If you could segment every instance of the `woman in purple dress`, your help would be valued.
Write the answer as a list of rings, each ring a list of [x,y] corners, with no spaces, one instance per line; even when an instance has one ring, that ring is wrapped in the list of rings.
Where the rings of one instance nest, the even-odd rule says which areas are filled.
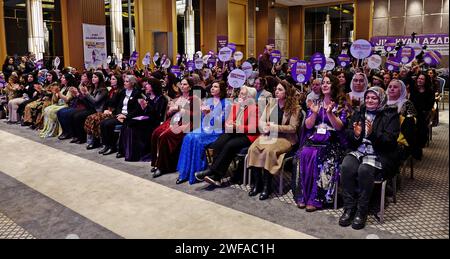
[[[302,146],[297,155],[300,162],[300,167],[299,194],[297,198],[297,204],[299,208],[304,209],[308,212],[312,212],[322,207],[326,203],[332,203],[334,195],[335,185],[339,176],[339,166],[345,155],[344,150],[345,143],[340,142],[345,139],[343,136],[347,121],[347,111],[345,103],[345,97],[339,87],[339,80],[333,76],[327,76],[322,80],[321,94],[321,98],[310,106],[305,123],[305,132],[302,142]]]

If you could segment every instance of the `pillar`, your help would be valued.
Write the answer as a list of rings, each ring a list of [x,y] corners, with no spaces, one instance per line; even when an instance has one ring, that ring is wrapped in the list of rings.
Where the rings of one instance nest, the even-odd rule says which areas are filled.
[[[111,52],[121,59],[123,58],[124,49],[123,38],[123,30],[122,7],[122,0],[110,0],[110,9],[111,31]]]
[[[196,51],[195,46],[195,16],[192,4],[192,0],[187,0],[186,4],[185,17],[185,48],[187,56],[187,57],[192,58]]]
[[[29,51],[35,54],[37,60],[43,59],[44,54],[45,50],[44,43],[44,27],[42,7],[42,0],[27,0],[26,4],[27,10],[28,32],[28,47]]]

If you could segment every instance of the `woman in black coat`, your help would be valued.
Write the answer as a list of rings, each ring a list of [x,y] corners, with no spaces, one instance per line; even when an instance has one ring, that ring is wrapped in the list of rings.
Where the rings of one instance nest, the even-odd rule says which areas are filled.
[[[135,76],[129,75],[124,79],[124,89],[117,95],[116,100],[116,107],[114,117],[106,120],[101,123],[100,128],[101,126],[102,143],[104,144],[105,148],[98,153],[105,155],[109,155],[117,152],[117,137],[114,132],[117,125],[122,125],[126,122],[128,122],[134,118],[142,115],[143,112],[138,102],[138,98],[142,98],[140,89],[138,89],[137,84],[137,80]]]
[[[364,98],[365,104],[353,114],[349,127],[346,132],[349,147],[351,152],[346,156],[342,164],[341,171],[341,178],[343,190],[344,206],[345,210],[338,223],[344,227],[351,225],[356,230],[364,228],[367,219],[369,203],[374,186],[375,179],[381,178],[386,179],[398,172],[398,155],[397,142],[400,132],[400,124],[399,115],[397,109],[392,107],[386,106],[387,98],[385,91],[379,87],[373,87],[366,91]]]
[[[127,120],[121,130],[120,145],[117,158],[125,157],[125,161],[134,162],[148,159],[151,151],[151,141],[150,137],[155,129],[161,125],[165,118],[168,103],[168,99],[162,94],[162,83],[157,79],[151,78],[149,79],[144,79],[142,83],[145,92],[139,97],[138,102],[142,111],[143,116],[138,117]]]

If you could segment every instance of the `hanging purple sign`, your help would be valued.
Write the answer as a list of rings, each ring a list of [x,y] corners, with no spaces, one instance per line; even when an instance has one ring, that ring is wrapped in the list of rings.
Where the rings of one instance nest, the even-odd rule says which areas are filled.
[[[281,59],[281,51],[277,50],[273,50],[271,53],[270,59],[273,64],[274,64],[278,63]]]
[[[218,37],[217,35],[217,46],[218,50],[219,50],[227,46],[228,44],[228,36],[219,35]]]
[[[385,67],[390,71],[398,71],[401,64],[398,60],[397,57],[393,56],[394,57],[390,57],[386,60]]]
[[[338,56],[338,62],[339,66],[343,67],[344,68],[350,65],[351,61],[351,59],[349,55],[345,54],[340,54],[342,55]]]
[[[182,73],[180,67],[178,66],[174,66],[171,68],[171,72],[178,78],[180,77]]]
[[[397,53],[397,60],[401,62],[403,64],[408,64],[414,60],[415,56],[415,52],[413,48],[411,47],[402,47]]]
[[[438,65],[441,63],[442,55],[437,51],[428,51],[424,56],[424,62],[429,65],[434,66]]]
[[[406,45],[413,43],[417,43],[423,46],[427,45],[427,50],[435,50],[439,51],[443,55],[449,55],[449,34],[425,34],[421,35],[416,35],[414,41],[410,35],[400,36],[379,36],[371,38],[371,42],[375,43],[376,46],[381,48],[388,42],[395,42],[393,50],[398,42],[402,42]]]
[[[291,72],[294,80],[299,83],[304,83],[308,81],[311,77],[312,73],[312,69],[311,66],[305,61],[301,60],[297,62],[296,62],[293,67]]]
[[[323,70],[325,68],[326,64],[326,57],[321,53],[315,53],[310,59],[310,63],[312,68],[317,71]]]

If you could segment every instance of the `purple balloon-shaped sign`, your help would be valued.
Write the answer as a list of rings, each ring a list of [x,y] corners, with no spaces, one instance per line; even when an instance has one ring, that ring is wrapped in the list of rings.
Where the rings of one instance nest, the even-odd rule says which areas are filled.
[[[137,63],[138,57],[139,57],[139,53],[136,51],[134,51],[131,56],[129,62],[130,67],[134,67]]]
[[[216,66],[217,60],[215,57],[211,56],[207,61],[207,64],[209,68],[214,68],[212,67]]]
[[[182,73],[180,67],[178,66],[174,66],[171,68],[171,72],[178,78],[180,77]]]
[[[312,73],[312,69],[310,65],[305,61],[301,60],[297,62],[296,62],[293,67],[291,72],[294,80],[299,83],[304,83],[308,81],[311,77]]]
[[[411,47],[402,47],[397,53],[397,60],[401,62],[403,64],[408,64],[414,60],[415,56],[415,52],[413,48]]]
[[[273,50],[271,53],[270,59],[273,64],[274,64],[278,63],[281,59],[281,51],[277,50]]]
[[[397,58],[398,57],[392,56],[394,57],[389,57],[386,61],[385,66],[388,71],[398,71],[401,65],[402,65]]]
[[[395,50],[396,44],[395,40],[391,38],[387,39],[384,45],[384,50],[385,48],[386,52],[393,52],[391,51]]]
[[[338,56],[338,65],[344,68],[350,65],[351,61],[351,59],[349,55],[345,54],[340,54],[342,55]]]
[[[323,70],[325,67],[327,62],[325,57],[324,54],[320,53],[315,53],[312,57],[311,55],[310,62],[311,66],[314,70],[319,71]]]
[[[195,69],[195,62],[192,60],[191,60],[187,62],[187,67],[189,72],[193,72]]]
[[[368,57],[372,54],[372,47],[371,43],[366,40],[360,39],[362,40],[358,40],[353,43],[350,49],[350,51],[353,57],[354,57],[357,59],[364,59]]]
[[[442,56],[440,52],[436,51],[428,51],[424,56],[424,62],[429,65],[434,66],[439,65],[441,62]]]

